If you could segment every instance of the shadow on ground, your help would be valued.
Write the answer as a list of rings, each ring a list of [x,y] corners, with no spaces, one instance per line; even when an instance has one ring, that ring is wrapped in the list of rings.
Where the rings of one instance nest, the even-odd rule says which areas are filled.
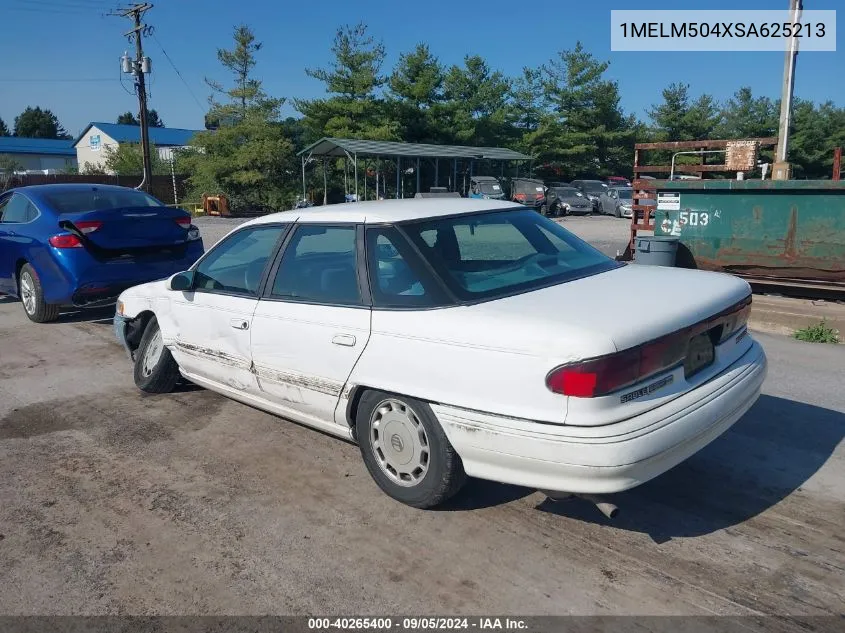
[[[648,534],[657,542],[664,542],[676,537],[700,536],[740,524],[764,512],[793,493],[822,468],[845,436],[845,413],[773,396],[763,395],[749,412],[728,432],[688,460],[653,480],[630,491],[614,495],[612,500],[621,510],[614,520],[607,519],[588,503],[578,499],[559,502],[545,500],[536,507],[540,510],[585,521]]]
[[[114,304],[104,307],[85,309],[66,308],[61,310],[59,318],[54,323],[70,323],[85,322],[99,324],[112,324],[115,311]],[[20,303],[19,299],[6,295],[0,294],[0,305],[5,304]]]
[[[845,436],[845,413],[763,394],[749,412],[728,432],[688,460],[655,479],[630,491],[608,496],[621,510],[614,520],[607,519],[589,502],[575,498],[557,502],[546,499],[536,506],[537,510],[585,522],[645,533],[658,543],[678,537],[700,536],[740,524],[769,509],[797,490],[823,466]],[[504,504],[532,495],[535,490],[471,479],[458,496],[442,507],[442,511],[467,511]]]

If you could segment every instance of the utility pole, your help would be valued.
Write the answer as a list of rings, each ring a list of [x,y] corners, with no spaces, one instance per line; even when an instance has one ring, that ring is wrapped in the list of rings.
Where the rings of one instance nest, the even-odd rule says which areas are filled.
[[[791,166],[788,160],[789,130],[792,120],[792,110],[795,72],[798,50],[798,39],[791,36],[785,56],[781,101],[781,109],[779,123],[779,132],[775,160],[772,171],[772,180],[787,180],[791,178]],[[790,19],[794,32],[796,23],[800,22],[803,5],[802,0],[790,0]]]
[[[142,43],[143,35],[152,33],[152,27],[142,24],[142,17],[144,13],[154,7],[151,3],[132,4],[132,6],[114,15],[133,19],[134,27],[125,34],[130,40],[134,38],[135,48],[135,60],[130,60],[125,55],[122,61],[122,72],[134,74],[136,91],[139,101],[139,116],[143,165],[143,179],[138,188],[149,192],[152,178],[152,168],[150,154],[147,100],[145,81],[145,75],[151,71],[150,59],[144,56]]]

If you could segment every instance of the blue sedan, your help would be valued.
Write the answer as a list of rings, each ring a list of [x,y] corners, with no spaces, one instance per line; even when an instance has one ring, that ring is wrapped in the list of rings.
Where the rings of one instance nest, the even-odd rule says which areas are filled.
[[[56,320],[62,307],[96,307],[113,303],[122,291],[132,286],[164,278],[189,268],[204,252],[202,240],[187,211],[169,207],[144,192],[122,187],[94,184],[56,184],[16,188],[0,194],[0,293],[18,297],[22,302],[26,315],[33,321],[41,323]]]

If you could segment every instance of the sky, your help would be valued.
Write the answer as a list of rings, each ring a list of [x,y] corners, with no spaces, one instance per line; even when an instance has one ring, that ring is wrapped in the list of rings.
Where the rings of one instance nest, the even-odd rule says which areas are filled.
[[[243,23],[251,27],[262,45],[255,71],[268,94],[279,97],[313,98],[325,94],[323,84],[305,75],[305,67],[322,67],[331,61],[330,49],[337,26],[362,22],[387,46],[386,70],[391,68],[401,53],[424,41],[445,65],[460,64],[466,54],[480,54],[492,67],[514,77],[524,67],[537,67],[580,40],[598,59],[611,61],[606,77],[619,82],[624,110],[646,119],[648,108],[661,100],[661,90],[674,81],[690,84],[692,94],[711,93],[721,102],[743,85],[751,86],[754,94],[779,98],[785,57],[779,52],[728,53],[696,52],[678,53],[610,52],[610,9],[788,9],[788,0],[594,0],[590,2],[561,0],[462,2],[435,0],[419,3],[400,0],[309,0],[151,0],[154,6],[145,16],[145,22],[155,28],[154,36],[145,40],[145,52],[153,61],[149,103],[169,127],[201,129],[209,92],[204,77],[229,82],[216,58],[216,49],[231,47],[233,26]],[[119,57],[133,47],[124,35],[130,26],[129,19],[105,15],[124,4],[109,0],[0,0],[0,60],[0,116],[11,129],[16,115],[28,105],[51,109],[71,135],[78,135],[90,121],[114,121],[121,112],[138,110],[127,76],[120,82]],[[845,43],[839,29],[836,52],[807,52],[799,54],[794,96],[821,102],[828,100],[845,106]],[[842,0],[804,0],[804,10],[843,8]],[[285,115],[298,115],[288,104]]]

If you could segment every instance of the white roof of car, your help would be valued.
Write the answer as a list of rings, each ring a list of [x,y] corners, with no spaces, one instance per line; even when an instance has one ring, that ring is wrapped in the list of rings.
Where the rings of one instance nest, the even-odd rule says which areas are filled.
[[[384,200],[336,204],[274,213],[251,220],[246,224],[258,224],[278,222],[292,222],[298,220],[303,222],[348,223],[394,223],[410,220],[431,218],[458,214],[509,209],[525,209],[523,205],[512,202],[483,199],[445,198],[388,199]]]

